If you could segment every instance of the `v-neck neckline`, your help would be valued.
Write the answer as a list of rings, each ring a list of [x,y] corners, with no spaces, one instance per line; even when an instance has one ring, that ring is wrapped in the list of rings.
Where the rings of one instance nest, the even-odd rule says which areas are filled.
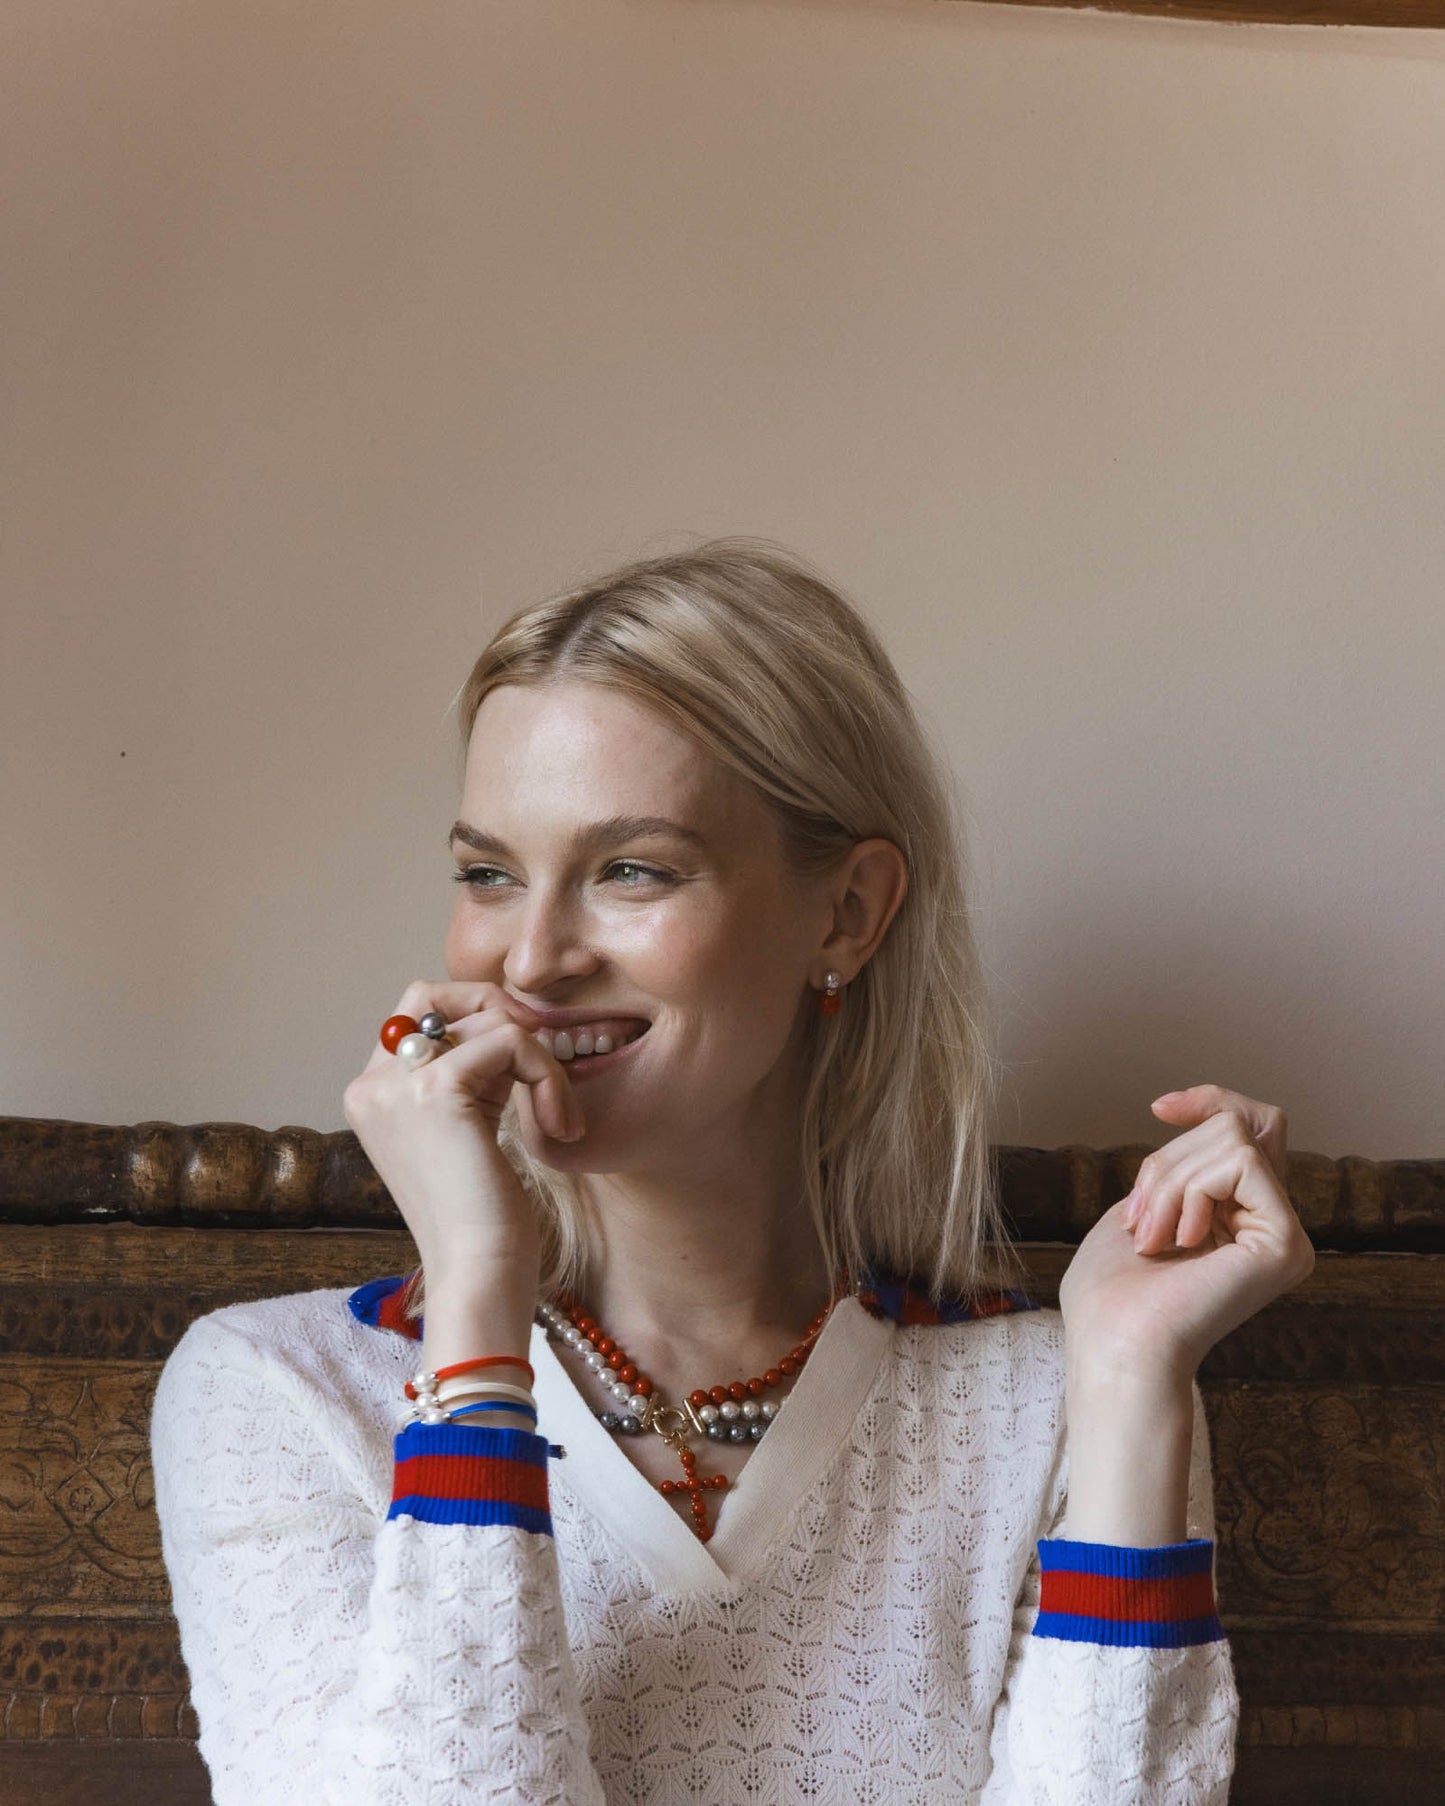
[[[704,1544],[656,1487],[615,1444],[560,1361],[542,1326],[534,1323],[530,1349],[539,1431],[569,1452],[553,1469],[553,1478],[575,1494],[652,1579],[659,1593],[677,1593],[737,1585],[758,1568],[795,1506],[817,1482],[841,1445],[868,1394],[895,1329],[891,1320],[873,1315],[851,1294],[839,1300],[822,1327],[809,1358],[765,1434],[753,1448],[737,1480],[722,1493],[712,1538]]]

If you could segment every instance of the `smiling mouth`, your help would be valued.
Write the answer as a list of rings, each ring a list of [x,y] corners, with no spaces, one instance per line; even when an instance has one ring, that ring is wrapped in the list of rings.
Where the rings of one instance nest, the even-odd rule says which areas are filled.
[[[534,1031],[534,1038],[560,1061],[567,1064],[585,1065],[620,1051],[644,1036],[651,1025],[636,1019],[600,1019],[595,1022],[578,1024],[571,1028],[554,1030],[543,1028]]]

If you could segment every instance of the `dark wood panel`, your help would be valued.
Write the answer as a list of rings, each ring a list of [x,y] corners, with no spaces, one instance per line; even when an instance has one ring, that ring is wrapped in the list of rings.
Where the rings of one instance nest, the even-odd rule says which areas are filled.
[[[190,1320],[229,1301],[357,1283],[415,1265],[415,1250],[351,1137],[233,1125],[106,1125],[0,1121],[0,1526],[0,1806],[208,1800],[154,1519],[148,1444],[149,1407],[160,1364]],[[1213,1349],[1200,1374],[1214,1453],[1220,1604],[1242,1694],[1235,1806],[1402,1806],[1445,1799],[1436,1774],[1445,1769],[1445,1257],[1445,1162],[1332,1160],[1292,1155],[1290,1192],[1320,1251],[1312,1277]],[[998,1150],[1005,1205],[1019,1234],[1031,1295],[1051,1306],[1080,1236],[1129,1185],[1145,1147],[1125,1149]]]
[[[1311,1741],[1299,1731],[1296,1714],[1345,1710],[1361,1715],[1351,1740],[1367,1748],[1411,1747],[1445,1749],[1445,1633],[1438,1615],[1422,1634],[1330,1626],[1326,1635],[1317,1622],[1288,1629],[1266,1611],[1255,1616],[1233,1608],[1235,1598],[1221,1585],[1221,1614],[1229,1639],[1244,1712],[1240,1742],[1278,1747]]]
[[[1322,1720],[1311,1726],[1309,1736],[1296,1748],[1240,1748],[1230,1795],[1231,1806],[1441,1806],[1440,1758],[1437,1752],[1404,1748],[1359,1750],[1329,1747],[1327,1724]]]
[[[146,1228],[122,1221],[108,1226],[12,1224],[3,1227],[4,1262],[0,1277],[0,1351],[46,1358],[162,1359],[192,1318],[228,1302],[316,1287],[354,1286],[379,1275],[403,1272],[416,1263],[415,1247],[404,1232]],[[1325,1250],[1308,1282],[1244,1325],[1209,1354],[1201,1372],[1209,1379],[1310,1379],[1376,1384],[1445,1383],[1445,1262],[1396,1253],[1347,1255]],[[1074,1245],[1029,1243],[1021,1247],[1031,1297],[1053,1307]]]
[[[211,1796],[204,1764],[192,1745],[159,1743],[10,1745],[0,1742],[0,1806],[175,1806],[210,1806]],[[1403,1749],[1360,1752],[1327,1747],[1323,1743],[1292,1749],[1241,1749],[1230,1797],[1232,1806],[1405,1806],[1441,1806],[1438,1760],[1426,1752]]]
[[[25,1744],[0,1742],[0,1806],[210,1806],[212,1798],[207,1772],[198,1751],[189,1743],[131,1741],[109,1744]]]

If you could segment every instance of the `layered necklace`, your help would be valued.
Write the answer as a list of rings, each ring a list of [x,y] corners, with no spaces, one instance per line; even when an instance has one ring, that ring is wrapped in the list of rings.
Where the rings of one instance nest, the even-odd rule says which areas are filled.
[[[657,1483],[663,1495],[690,1493],[695,1534],[705,1543],[714,1532],[707,1520],[705,1492],[726,1490],[730,1482],[722,1472],[700,1477],[689,1439],[695,1436],[718,1442],[739,1443],[760,1441],[779,1410],[779,1400],[763,1396],[800,1373],[834,1305],[849,1289],[840,1283],[796,1346],[759,1377],[692,1389],[678,1405],[670,1402],[617,1342],[568,1293],[559,1293],[555,1305],[540,1304],[535,1319],[549,1336],[577,1350],[585,1366],[611,1394],[612,1406],[592,1409],[605,1429],[615,1433],[638,1434],[650,1429],[662,1436],[678,1452],[683,1477]]]

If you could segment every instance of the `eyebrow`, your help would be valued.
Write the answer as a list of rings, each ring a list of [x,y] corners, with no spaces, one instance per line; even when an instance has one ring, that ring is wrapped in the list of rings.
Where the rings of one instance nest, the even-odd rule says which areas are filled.
[[[590,824],[575,831],[571,838],[574,849],[581,852],[617,845],[638,838],[662,836],[678,839],[700,848],[706,845],[704,837],[695,830],[662,816],[631,816],[619,815]],[[447,845],[452,846],[459,842],[477,851],[497,856],[509,856],[511,850],[502,839],[459,819],[452,826]]]

